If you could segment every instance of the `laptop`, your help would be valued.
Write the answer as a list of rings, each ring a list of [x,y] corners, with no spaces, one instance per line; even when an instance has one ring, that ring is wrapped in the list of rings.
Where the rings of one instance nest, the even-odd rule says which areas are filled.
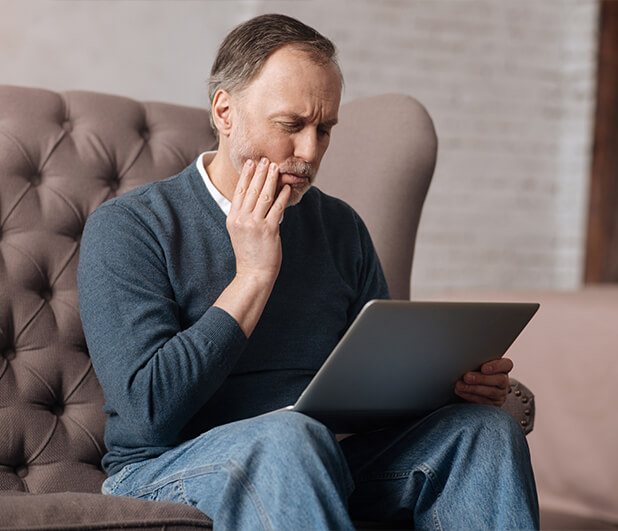
[[[479,369],[483,363],[502,357],[540,307],[538,303],[452,302],[423,302],[374,300],[367,303],[294,405],[286,408],[304,413],[322,422],[336,433],[351,433],[375,429],[406,420],[421,417],[440,407],[457,400],[454,390],[455,382],[466,372]]]

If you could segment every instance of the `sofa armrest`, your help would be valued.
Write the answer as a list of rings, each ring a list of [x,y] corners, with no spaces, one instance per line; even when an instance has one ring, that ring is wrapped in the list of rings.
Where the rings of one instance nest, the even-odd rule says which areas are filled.
[[[513,416],[520,424],[526,436],[533,430],[535,417],[535,407],[534,394],[524,385],[516,379],[511,378],[511,388],[508,393],[506,401],[502,408]]]

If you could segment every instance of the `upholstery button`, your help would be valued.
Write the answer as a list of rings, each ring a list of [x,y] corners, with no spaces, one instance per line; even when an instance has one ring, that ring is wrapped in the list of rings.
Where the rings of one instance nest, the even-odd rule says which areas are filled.
[[[51,410],[54,415],[57,416],[61,416],[64,412],[64,405],[62,404],[57,404],[53,406]]]
[[[150,139],[150,132],[148,128],[144,127],[141,131],[140,134],[144,141],[148,142]]]
[[[46,288],[40,292],[40,297],[46,301],[49,302],[51,299],[53,294],[51,288]]]
[[[24,478],[28,475],[28,468],[26,465],[22,465],[15,468],[15,474],[19,477],[23,479]]]
[[[120,186],[120,182],[118,178],[113,178],[108,181],[108,186],[111,190],[112,192],[116,192]]]
[[[30,184],[35,187],[39,186],[41,184],[42,178],[40,174],[35,174],[31,176],[29,180]]]
[[[70,133],[73,129],[72,123],[68,120],[65,120],[62,124],[62,128],[66,131]]]
[[[6,349],[2,352],[2,356],[8,361],[13,361],[16,357],[16,351],[13,349]]]

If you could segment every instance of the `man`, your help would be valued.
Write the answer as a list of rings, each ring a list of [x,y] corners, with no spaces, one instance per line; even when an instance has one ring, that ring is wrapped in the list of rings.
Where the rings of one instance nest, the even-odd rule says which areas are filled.
[[[210,78],[211,117],[220,139],[217,153],[205,153],[181,173],[165,181],[150,184],[103,204],[89,219],[83,237],[79,270],[80,308],[92,361],[105,393],[107,420],[104,466],[110,475],[103,487],[104,493],[188,503],[207,513],[221,529],[352,529],[352,519],[407,521],[419,528],[537,528],[538,508],[526,441],[517,423],[497,407],[471,404],[450,405],[413,424],[352,436],[340,442],[325,426],[302,414],[275,410],[294,402],[367,300],[389,297],[386,283],[366,228],[351,207],[311,187],[338,117],[342,80],[332,43],[314,30],[289,17],[270,15],[255,18],[237,28],[223,41]],[[457,383],[457,393],[470,403],[501,405],[505,401],[512,362],[498,359]]]

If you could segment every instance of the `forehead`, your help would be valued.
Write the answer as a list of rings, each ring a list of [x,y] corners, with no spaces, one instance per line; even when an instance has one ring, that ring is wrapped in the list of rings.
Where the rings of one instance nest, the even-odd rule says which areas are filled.
[[[324,64],[318,64],[307,52],[292,46],[285,46],[272,54],[266,62],[258,75],[242,92],[247,99],[252,100],[253,108],[271,112],[280,111],[303,115],[319,116],[321,120],[336,120],[341,96],[341,79],[337,67],[330,61]]]

